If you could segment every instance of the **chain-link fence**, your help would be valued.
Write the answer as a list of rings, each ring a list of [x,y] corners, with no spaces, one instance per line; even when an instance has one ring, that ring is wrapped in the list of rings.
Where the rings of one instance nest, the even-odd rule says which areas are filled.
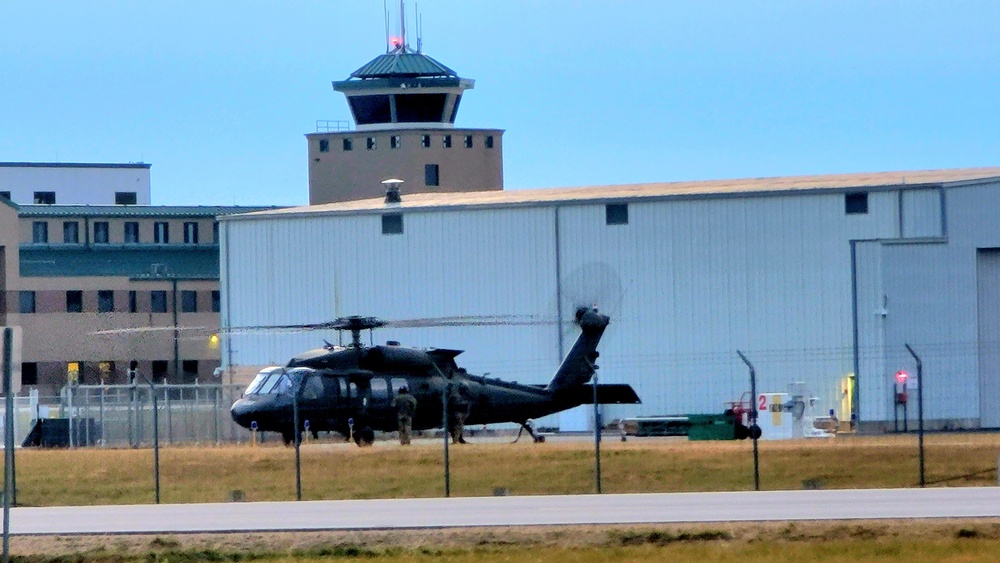
[[[250,433],[234,423],[229,413],[230,405],[240,397],[243,387],[239,385],[164,384],[155,386],[137,385],[79,385],[64,387],[59,396],[39,396],[35,393],[17,400],[15,415],[15,434],[18,445],[29,441],[39,445],[118,447],[152,446],[154,434],[154,392],[160,444],[212,444],[242,442],[249,439]]]

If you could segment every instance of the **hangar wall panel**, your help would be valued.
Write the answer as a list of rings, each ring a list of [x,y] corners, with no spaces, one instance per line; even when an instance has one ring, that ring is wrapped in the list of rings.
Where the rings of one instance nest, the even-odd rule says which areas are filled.
[[[995,428],[1000,427],[1000,248],[981,250],[977,253],[978,303],[978,350],[981,423],[983,427]]]
[[[504,211],[471,211],[444,213],[405,213],[403,235],[382,235],[380,215],[299,218],[224,222],[229,256],[223,283],[230,293],[228,317],[231,327],[324,322],[345,315],[371,315],[389,319],[402,319],[474,315],[511,315],[555,321],[555,254],[551,209],[523,209]],[[423,329],[383,329],[375,332],[378,340],[395,339],[409,345],[468,349],[459,362],[472,371],[522,381],[546,381],[558,363],[555,324],[520,327],[459,327]],[[321,345],[323,337],[334,342],[338,334],[259,332],[234,334],[232,361],[236,366],[283,363],[294,353]]]
[[[933,237],[939,237],[944,235],[942,221],[942,194],[940,189],[916,189],[901,191],[902,203],[902,236],[906,238]]]
[[[567,207],[560,209],[561,281],[565,294],[577,294],[588,269],[620,283],[623,291],[601,353],[602,381],[632,382],[644,402],[637,414],[644,415],[721,411],[726,401],[737,400],[749,386],[747,370],[734,351],[743,349],[758,368],[758,390],[784,392],[791,382],[803,381],[821,401],[821,408],[840,408],[841,379],[853,371],[853,329],[850,263],[850,239],[895,235],[898,228],[898,196],[892,192],[871,194],[868,215],[845,216],[842,194],[719,199],[629,204],[629,225],[604,225],[604,204]],[[616,284],[605,282],[592,289],[594,294],[607,294],[599,288]],[[608,408],[612,416],[623,408]]]
[[[885,356],[885,323],[888,316],[887,297],[885,293],[882,268],[883,260],[883,244],[879,241],[860,241],[855,244],[855,263],[857,298],[856,311],[858,330],[858,376],[859,420],[864,421],[890,420],[892,415],[895,372],[886,367]]]

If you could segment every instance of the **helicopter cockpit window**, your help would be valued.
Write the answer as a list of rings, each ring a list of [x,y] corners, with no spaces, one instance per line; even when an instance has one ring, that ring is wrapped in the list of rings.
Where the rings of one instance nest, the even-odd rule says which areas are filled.
[[[382,378],[371,378],[371,393],[373,400],[380,401],[388,401],[388,383],[386,379]]]
[[[268,380],[270,376],[276,372],[280,371],[280,368],[268,368],[259,372],[254,379],[246,389],[244,393],[246,395],[260,393],[261,389]]]

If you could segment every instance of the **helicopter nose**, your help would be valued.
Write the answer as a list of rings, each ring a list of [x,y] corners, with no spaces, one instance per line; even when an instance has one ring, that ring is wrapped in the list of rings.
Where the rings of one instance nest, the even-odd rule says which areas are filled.
[[[231,414],[232,418],[236,423],[245,428],[250,428],[252,423],[255,418],[255,403],[244,398],[243,398],[236,401],[231,408]]]

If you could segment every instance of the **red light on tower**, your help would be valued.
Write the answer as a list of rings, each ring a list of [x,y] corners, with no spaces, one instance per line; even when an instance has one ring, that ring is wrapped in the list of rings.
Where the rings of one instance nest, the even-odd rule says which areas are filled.
[[[908,374],[905,370],[901,370],[896,373],[895,378],[897,383],[901,384],[905,384],[908,378]]]
[[[395,48],[397,48],[402,44],[402,40],[400,37],[394,36],[392,37],[391,37],[389,41],[391,45]]]

